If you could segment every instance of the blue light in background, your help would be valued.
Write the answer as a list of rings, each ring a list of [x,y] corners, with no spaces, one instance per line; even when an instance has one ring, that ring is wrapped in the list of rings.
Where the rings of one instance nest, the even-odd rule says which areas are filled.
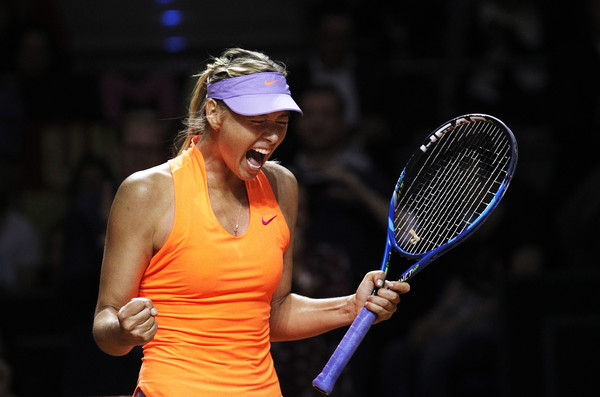
[[[179,52],[186,48],[187,43],[185,38],[180,36],[173,36],[165,39],[164,44],[164,49],[168,52],[174,53],[175,52]]]
[[[165,26],[175,26],[180,24],[182,20],[182,15],[181,11],[177,10],[165,10],[161,15],[161,23]]]
[[[174,0],[156,0],[156,3],[164,5],[173,3]]]

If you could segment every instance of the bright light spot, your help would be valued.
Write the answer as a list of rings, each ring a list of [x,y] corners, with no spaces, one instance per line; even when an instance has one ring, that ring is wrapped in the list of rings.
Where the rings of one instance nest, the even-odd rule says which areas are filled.
[[[167,10],[162,13],[161,18],[161,23],[165,26],[175,26],[180,24],[182,20],[182,15],[181,11],[177,10]]]

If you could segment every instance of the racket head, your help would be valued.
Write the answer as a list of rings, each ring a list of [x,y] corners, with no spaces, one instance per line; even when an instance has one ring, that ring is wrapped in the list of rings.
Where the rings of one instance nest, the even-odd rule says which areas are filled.
[[[398,179],[389,207],[387,240],[381,269],[387,273],[392,250],[418,261],[401,275],[400,281],[406,281],[443,253],[456,246],[478,228],[500,202],[513,176],[517,160],[517,146],[513,133],[499,120],[486,114],[471,114],[457,117],[442,125],[431,133],[421,147],[410,159]],[[325,394],[329,394],[338,378],[375,319],[374,313],[363,308],[338,346],[323,370],[313,381],[313,386]],[[457,219],[463,222],[448,233],[438,233],[442,238],[419,245],[420,240],[429,238],[427,226],[421,229],[420,225],[435,225]],[[440,207],[405,207],[409,204],[429,204],[446,191],[455,193],[439,203]],[[451,182],[465,180],[470,183],[456,186]],[[454,173],[443,174],[444,168],[455,169]],[[474,135],[480,139],[459,139],[464,136]],[[428,214],[438,214],[438,218],[422,217]],[[462,202],[471,202],[474,206],[460,206]],[[409,209],[412,216],[401,218]],[[428,195],[418,195],[419,191],[425,191]],[[431,160],[440,158],[439,163]],[[476,194],[479,189],[482,194]],[[449,147],[444,148],[440,143]]]
[[[459,116],[441,125],[432,132],[410,158],[397,181],[390,205],[388,217],[388,241],[400,255],[418,262],[400,276],[404,281],[413,276],[435,258],[456,246],[481,226],[501,201],[513,177],[518,158],[518,147],[513,133],[502,121],[490,115],[477,113]]]

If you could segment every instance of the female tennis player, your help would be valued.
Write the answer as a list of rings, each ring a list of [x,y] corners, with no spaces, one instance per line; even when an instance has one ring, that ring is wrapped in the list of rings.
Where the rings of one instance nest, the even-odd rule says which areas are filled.
[[[383,271],[368,272],[353,295],[327,299],[312,299],[291,293],[293,234],[297,211],[297,184],[293,175],[283,167],[267,160],[285,137],[290,112],[302,112],[291,96],[284,67],[261,53],[231,48],[217,58],[199,75],[190,106],[185,140],[177,156],[166,163],[131,175],[120,186],[110,213],[93,331],[96,342],[102,350],[111,355],[125,355],[136,345],[143,345],[144,355],[135,395],[152,397],[241,395],[246,396],[281,396],[280,386],[269,350],[271,341],[292,340],[310,337],[351,323],[363,306],[377,314],[377,321],[387,320],[396,309],[401,294],[410,290],[407,283],[384,281]],[[370,294],[375,286],[381,287],[375,295]]]

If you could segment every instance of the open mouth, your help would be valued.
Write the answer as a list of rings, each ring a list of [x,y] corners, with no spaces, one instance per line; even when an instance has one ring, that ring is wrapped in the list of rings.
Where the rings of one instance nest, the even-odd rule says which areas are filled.
[[[255,148],[249,150],[246,154],[246,159],[248,164],[250,168],[258,170],[262,167],[269,152],[268,150],[259,148]]]

